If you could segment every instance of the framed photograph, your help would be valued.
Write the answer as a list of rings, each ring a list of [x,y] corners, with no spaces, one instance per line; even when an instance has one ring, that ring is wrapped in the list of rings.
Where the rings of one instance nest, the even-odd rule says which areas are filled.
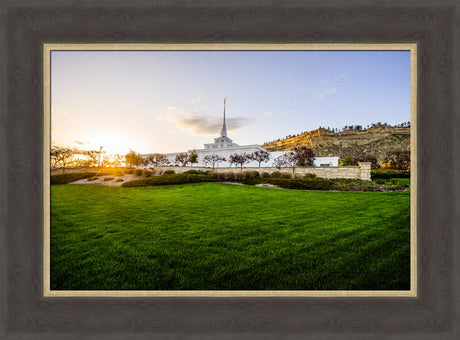
[[[338,2],[228,3],[133,2],[129,6],[118,3],[21,3],[2,0],[1,71],[2,153],[7,161],[1,164],[2,221],[0,254],[1,292],[0,335],[6,339],[45,338],[49,339],[246,338],[366,339],[371,338],[426,339],[458,339],[458,239],[456,207],[459,139],[455,130],[459,118],[454,109],[459,80],[453,78],[458,5],[448,4],[427,6],[405,1],[383,6],[363,1],[350,7]],[[371,136],[378,147],[351,142]],[[355,200],[354,211],[336,197]],[[320,214],[305,214],[305,203]],[[371,95],[380,91],[385,101]],[[309,98],[305,107],[295,103]],[[351,93],[345,81],[355,84]],[[306,238],[306,220],[311,228]]]
[[[44,234],[45,296],[409,296],[417,296],[416,235],[416,185],[417,162],[409,155],[416,154],[416,45],[378,44],[252,44],[72,45],[48,44],[44,46],[45,92],[45,138],[44,163],[52,167],[44,172],[45,184],[51,173],[51,186],[44,190],[51,199],[45,210],[46,221]],[[232,106],[215,96],[224,92],[235,100]],[[302,125],[307,131],[287,134]],[[212,114],[218,102],[223,113]],[[287,137],[275,139],[284,132]]]

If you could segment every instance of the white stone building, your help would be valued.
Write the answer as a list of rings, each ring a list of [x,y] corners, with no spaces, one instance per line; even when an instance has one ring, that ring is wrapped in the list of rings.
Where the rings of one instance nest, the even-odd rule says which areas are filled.
[[[249,145],[239,145],[235,143],[227,135],[225,109],[225,99],[224,104],[223,123],[220,136],[214,139],[214,143],[210,143],[204,144],[204,149],[200,149],[188,150],[187,153],[196,152],[198,156],[198,163],[194,164],[194,166],[206,166],[203,162],[204,156],[218,154],[227,160],[216,163],[216,168],[229,167],[235,167],[235,164],[230,164],[229,159],[230,155],[235,153],[240,154],[250,154],[256,151],[267,151],[259,145],[255,144]],[[339,157],[316,157],[314,161],[314,166],[338,166]],[[284,153],[289,152],[290,151],[279,151],[275,152],[270,152],[270,159],[266,162],[261,162],[260,167],[274,167],[275,159]],[[175,165],[175,159],[177,155],[184,152],[177,152],[175,153],[168,153],[164,154],[168,160],[170,165]],[[258,161],[252,161],[244,165],[246,167],[259,167]],[[143,154],[142,157],[147,157],[151,154]]]

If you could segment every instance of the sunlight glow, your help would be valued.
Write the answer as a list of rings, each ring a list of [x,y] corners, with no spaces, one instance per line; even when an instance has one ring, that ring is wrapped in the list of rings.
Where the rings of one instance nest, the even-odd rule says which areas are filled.
[[[111,132],[102,130],[102,131],[91,134],[84,137],[84,140],[90,141],[81,149],[94,150],[98,151],[102,145],[102,147],[104,152],[111,155],[116,154],[125,155],[131,149],[139,150],[137,149],[143,149],[141,144],[136,137],[128,135],[129,134],[118,132]]]

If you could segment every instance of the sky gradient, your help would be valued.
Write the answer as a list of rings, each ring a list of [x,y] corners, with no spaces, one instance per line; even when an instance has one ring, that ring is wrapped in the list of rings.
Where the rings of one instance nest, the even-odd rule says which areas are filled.
[[[53,51],[51,55],[51,126],[52,144],[95,150],[102,146],[107,153],[126,153],[130,148],[140,153],[161,152],[177,152],[203,148],[203,144],[211,142],[219,135],[222,123],[223,101],[227,97],[226,109],[228,134],[238,145],[259,144],[289,135],[322,127],[340,128],[346,125],[366,125],[379,122],[394,124],[410,121],[410,51]]]

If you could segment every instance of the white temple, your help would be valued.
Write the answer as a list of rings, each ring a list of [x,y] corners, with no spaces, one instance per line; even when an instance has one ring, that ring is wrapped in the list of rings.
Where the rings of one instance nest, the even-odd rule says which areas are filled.
[[[217,164],[216,167],[235,167],[235,164],[230,164],[229,160],[229,156],[236,153],[241,154],[245,153],[250,154],[256,151],[267,151],[259,145],[255,144],[251,145],[239,145],[235,143],[227,136],[225,107],[226,99],[224,99],[223,123],[220,136],[214,139],[214,143],[210,143],[204,144],[204,149],[200,149],[188,150],[187,153],[196,152],[198,156],[198,163],[193,164],[193,166],[206,166],[203,162],[204,156],[218,154],[226,159],[226,161],[222,161]],[[339,157],[315,157],[314,166],[338,166]],[[270,158],[267,162],[263,162],[259,165],[262,167],[274,167],[275,159],[287,151],[280,151],[276,152],[270,152]],[[177,155],[184,152],[177,152],[175,153],[168,153],[164,154],[168,160],[170,165],[175,165],[175,159]],[[247,167],[258,167],[259,163],[256,161],[251,161],[243,166]],[[143,157],[148,157],[150,154],[144,154]]]

